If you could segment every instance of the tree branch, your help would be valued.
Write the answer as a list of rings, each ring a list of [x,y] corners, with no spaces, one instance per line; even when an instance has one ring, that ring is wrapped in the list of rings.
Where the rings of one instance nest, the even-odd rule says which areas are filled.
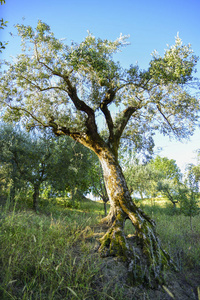
[[[119,141],[125,128],[127,124],[134,112],[135,112],[142,107],[140,106],[133,107],[131,106],[129,107],[123,111],[122,118],[121,116],[121,121],[115,131],[115,137],[118,144],[119,144]]]
[[[156,106],[158,110],[167,123],[174,133],[176,135],[177,135],[176,131],[171,124],[168,119],[162,111],[160,106],[158,103]]]
[[[59,73],[61,72],[56,71],[50,67],[45,63],[40,60],[38,52],[36,42],[35,44],[36,56],[38,63],[42,65],[47,69],[54,75],[59,77],[63,79],[67,87],[66,93],[67,91],[68,95],[72,101],[76,108],[76,109],[86,113],[88,117],[87,118],[86,122],[86,126],[88,130],[88,133],[93,134],[97,134],[97,126],[95,120],[95,114],[93,109],[87,105],[84,101],[80,100],[77,94],[76,87],[73,86],[70,80],[68,75],[64,74]]]
[[[13,110],[17,110],[18,111],[22,110],[23,111],[32,117],[33,119],[44,127],[48,127],[48,125],[43,123],[29,111],[26,109],[21,107],[13,106],[7,103],[6,104],[7,106]],[[5,102],[1,101],[0,102],[5,104]]]
[[[104,99],[102,103],[100,104],[100,108],[103,113],[105,117],[106,121],[109,131],[109,143],[113,143],[112,142],[114,138],[114,126],[112,118],[110,112],[108,108],[108,105],[114,100],[116,93],[115,91],[111,90],[109,90],[106,94]]]
[[[57,89],[67,92],[65,89],[58,86],[52,86],[44,88],[41,87],[37,84],[33,82],[29,79],[28,78],[21,75],[20,75],[23,79],[30,83],[30,84],[36,88],[41,92],[47,91],[50,90],[54,89],[53,90]]]

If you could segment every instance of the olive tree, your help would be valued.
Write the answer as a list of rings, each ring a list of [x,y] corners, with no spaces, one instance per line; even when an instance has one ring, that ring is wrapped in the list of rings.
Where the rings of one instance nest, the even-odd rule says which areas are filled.
[[[198,166],[194,166],[193,164],[189,164],[186,169],[185,187],[182,189],[182,193],[180,193],[180,205],[182,213],[190,218],[190,227],[193,232],[192,218],[200,213],[199,204],[199,177]]]
[[[106,205],[109,200],[109,199],[105,185],[103,174],[103,171],[99,162],[96,157],[93,156],[93,164],[91,167],[91,172],[89,172],[88,177],[91,183],[91,191],[93,195],[98,197],[103,201],[104,207],[104,211],[105,217],[107,214],[107,205]]]
[[[167,48],[163,57],[154,52],[147,70],[140,70],[138,66],[131,65],[128,69],[124,69],[114,58],[114,54],[119,51],[127,44],[127,36],[121,36],[114,41],[95,38],[90,32],[80,44],[72,42],[69,46],[62,40],[56,38],[47,24],[39,21],[35,31],[31,26],[17,25],[18,32],[22,40],[23,52],[12,62],[7,62],[7,68],[1,78],[0,87],[0,99],[5,120],[22,121],[29,127],[39,126],[50,127],[56,135],[67,135],[95,152],[101,163],[104,175],[105,183],[110,202],[110,213],[101,221],[109,225],[107,232],[101,239],[101,245],[98,251],[104,256],[121,256],[129,264],[129,272],[142,261],[134,247],[140,246],[148,268],[156,279],[160,280],[163,268],[170,264],[171,260],[161,246],[155,230],[155,224],[132,200],[121,168],[118,159],[118,151],[123,138],[131,140],[136,149],[144,147],[151,143],[154,131],[158,130],[164,134],[175,135],[180,138],[187,137],[193,131],[199,110],[199,101],[187,91],[187,85],[193,80],[193,73],[197,60],[192,51],[190,45],[183,45],[181,39],[177,36],[175,45]],[[135,228],[137,242],[133,245],[128,242],[124,232],[124,223],[129,218]],[[102,132],[98,121],[100,117],[104,118],[107,128]],[[113,107],[117,107],[118,112],[112,113]]]
[[[22,153],[26,147],[27,135],[20,135],[20,134],[17,128],[14,132],[13,127],[9,126],[0,126],[0,159],[1,171],[0,180],[2,184],[2,190],[7,190],[7,196],[9,196],[10,202],[14,202],[17,191],[21,190],[25,186],[25,182],[20,173],[21,168],[24,164],[25,160],[25,155]]]
[[[92,178],[94,171],[95,160],[93,159],[94,155],[90,150],[78,143],[73,140],[67,136],[61,136],[54,141],[54,144],[52,156],[52,160],[48,172],[49,175],[48,182],[54,191],[60,193],[64,192],[65,195],[67,193],[71,195],[71,201],[84,199],[84,195],[88,193],[93,185]]]
[[[148,163],[144,164],[134,161],[135,162],[130,162],[124,169],[124,173],[130,193],[134,195],[134,193],[138,193],[139,194],[141,199],[144,199],[144,196],[149,196],[153,197],[153,194],[154,196],[156,192],[155,185],[155,180],[156,182],[160,179],[160,174],[150,167]]]
[[[168,199],[173,205],[174,210],[176,206],[176,205],[179,201],[179,195],[182,185],[182,176],[180,168],[177,166],[176,161],[172,159],[168,159],[167,157],[160,157],[159,155],[152,159],[149,164],[149,167],[159,174],[159,176],[156,181],[155,187],[157,192],[160,193]]]
[[[66,190],[74,196],[74,191],[78,189],[82,193],[86,193],[89,189],[91,184],[87,178],[89,171],[88,166],[91,161],[89,150],[79,144],[73,145],[74,141],[70,138],[65,136],[55,139],[50,134],[37,135],[24,132],[18,128],[6,125],[0,127],[0,182],[6,186],[5,178],[7,175],[7,180],[11,180],[10,197],[13,202],[16,194],[16,191],[27,186],[32,187],[33,191],[33,206],[34,210],[37,210],[39,202],[39,196],[42,185],[49,185],[51,189],[57,192]]]
[[[52,156],[53,152],[54,144],[52,140],[47,140],[41,137],[39,138],[34,137],[16,127],[8,126],[4,125],[0,127],[0,162],[5,165],[6,163],[10,170],[8,176],[11,182],[10,195],[10,199],[14,202],[17,190],[20,190],[26,186],[33,187],[33,208],[37,211],[39,195],[40,188],[42,183],[48,180],[50,176],[49,171],[52,167]]]

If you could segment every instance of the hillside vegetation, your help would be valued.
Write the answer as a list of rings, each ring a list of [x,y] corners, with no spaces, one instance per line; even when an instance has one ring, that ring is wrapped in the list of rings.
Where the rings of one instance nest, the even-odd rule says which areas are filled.
[[[173,214],[172,209],[161,199],[156,201],[146,200],[138,203],[157,221],[157,230],[163,246],[173,258],[178,268],[178,272],[166,271],[166,284],[153,290],[141,284],[136,284],[127,280],[124,263],[114,258],[101,259],[98,253],[99,242],[98,238],[102,236],[104,229],[98,224],[104,213],[103,203],[83,199],[75,209],[63,206],[62,199],[51,201],[41,199],[39,211],[36,213],[31,210],[28,199],[19,199],[13,208],[8,203],[1,207],[0,220],[0,299],[38,300],[77,299],[154,299],[200,299],[200,215],[193,217],[193,231],[191,231],[189,218],[178,213]],[[135,233],[129,229],[129,220],[125,226],[126,234],[131,236]]]

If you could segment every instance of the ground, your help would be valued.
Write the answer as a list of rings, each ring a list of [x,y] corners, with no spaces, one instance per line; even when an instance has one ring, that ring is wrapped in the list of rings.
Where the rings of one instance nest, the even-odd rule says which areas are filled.
[[[99,239],[104,235],[108,228],[100,223],[103,211],[103,204],[87,200],[81,201],[79,209],[69,208],[46,201],[40,202],[40,209],[36,214],[32,209],[32,199],[30,203],[22,201],[13,209],[9,210],[8,206],[0,207],[0,299],[5,300],[13,299],[18,300],[27,300],[31,299],[38,300],[48,299],[55,300],[79,300],[168,300],[172,299],[181,300],[200,300],[200,219],[200,215],[193,218],[193,231],[191,231],[189,218],[179,213],[171,215],[172,211],[167,207],[152,203],[144,205],[146,212],[155,219],[157,232],[163,247],[170,254],[180,271],[164,270],[165,283],[151,288],[143,283],[137,282],[129,276],[126,263],[118,258],[112,257],[101,258],[98,251],[100,244]],[[135,247],[144,271],[145,271],[145,259],[137,246],[132,223],[127,219],[124,230],[129,242]]]
[[[181,300],[185,300],[200,299],[200,269],[198,268],[182,272],[181,271],[175,272],[169,270],[165,272],[165,279],[166,281],[164,285],[154,288],[150,288],[142,284],[132,285],[131,287],[126,265],[122,260],[114,257],[108,257],[102,259],[100,275],[99,273],[95,276],[93,284],[94,290],[98,290],[101,291],[106,289],[107,293],[110,292],[106,299],[141,300],[168,300],[172,299]],[[92,228],[86,228],[86,232],[92,230],[95,235],[87,237],[86,233],[86,240],[93,245],[92,250],[94,258],[98,255],[98,250],[99,244],[98,240],[102,235],[106,228],[100,226],[96,226]],[[111,297],[111,296],[115,290],[115,297]],[[98,299],[98,293],[97,296],[91,299]],[[116,299],[116,294],[118,295]]]

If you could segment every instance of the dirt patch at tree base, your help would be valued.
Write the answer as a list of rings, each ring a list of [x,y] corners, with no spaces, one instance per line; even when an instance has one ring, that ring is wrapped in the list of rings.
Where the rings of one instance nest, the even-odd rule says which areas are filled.
[[[170,272],[166,273],[166,283],[163,285],[153,289],[149,288],[142,284],[136,284],[134,287],[134,282],[130,285],[128,278],[128,274],[127,269],[125,263],[116,258],[111,257],[107,257],[102,259],[101,269],[100,273],[94,279],[94,283],[93,285],[96,290],[102,291],[106,291],[107,297],[102,299],[112,299],[135,300],[169,300],[173,299],[180,300],[199,300],[198,295],[198,287],[200,287],[200,270],[192,270],[183,274],[180,272],[174,273]],[[97,295],[97,299],[99,299]]]
[[[200,300],[200,269],[192,269],[176,272],[170,270],[165,272],[165,283],[154,288],[150,288],[147,286],[134,281],[130,282],[128,271],[127,264],[119,258],[113,257],[106,257],[101,259],[100,267],[100,271],[94,278],[92,285],[97,294],[90,299],[96,299],[133,300],[169,300],[173,299],[180,300]],[[99,244],[98,239],[102,235],[98,229],[93,230],[96,232],[90,242],[93,245],[94,257],[97,253]],[[199,289],[199,295],[197,294]]]

